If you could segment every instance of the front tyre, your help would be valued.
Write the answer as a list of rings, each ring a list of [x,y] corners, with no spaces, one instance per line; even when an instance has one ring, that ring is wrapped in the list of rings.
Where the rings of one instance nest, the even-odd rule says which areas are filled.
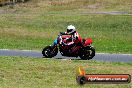
[[[42,51],[43,56],[47,58],[51,58],[57,55],[58,51],[58,49],[55,45],[55,47],[50,46],[46,46]]]
[[[90,47],[92,46],[88,47],[90,46],[84,48],[80,51],[83,53],[80,54],[80,58],[83,60],[88,60],[92,59],[95,55],[95,51],[94,47]]]

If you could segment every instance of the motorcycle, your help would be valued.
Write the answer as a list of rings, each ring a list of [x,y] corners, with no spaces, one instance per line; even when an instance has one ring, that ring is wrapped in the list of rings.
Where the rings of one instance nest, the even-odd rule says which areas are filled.
[[[69,35],[64,35],[60,34],[60,36],[59,34],[56,40],[54,40],[54,45],[50,45],[45,47],[42,51],[43,56],[47,58],[51,58],[57,55],[58,54],[58,50],[59,50],[62,56],[72,57],[76,57],[77,59],[78,55],[82,60],[88,60],[92,59],[95,55],[95,50],[93,46],[92,47],[92,42],[93,42],[91,38],[82,39],[82,40],[81,44],[76,45],[72,46],[69,46],[68,44],[70,41],[69,40],[71,36]]]

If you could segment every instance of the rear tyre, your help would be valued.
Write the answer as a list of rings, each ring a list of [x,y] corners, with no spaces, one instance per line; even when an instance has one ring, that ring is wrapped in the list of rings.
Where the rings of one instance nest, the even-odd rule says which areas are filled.
[[[80,58],[83,60],[88,60],[92,59],[95,55],[95,49],[92,47],[86,47],[81,50]]]
[[[47,46],[42,50],[42,52],[43,56],[47,58],[51,58],[57,55],[58,51],[58,48],[57,47]]]

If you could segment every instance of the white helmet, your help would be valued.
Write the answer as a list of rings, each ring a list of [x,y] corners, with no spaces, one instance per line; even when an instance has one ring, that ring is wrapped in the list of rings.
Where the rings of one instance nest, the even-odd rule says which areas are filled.
[[[69,25],[67,28],[67,33],[70,34],[74,33],[76,30],[74,26],[73,25]]]

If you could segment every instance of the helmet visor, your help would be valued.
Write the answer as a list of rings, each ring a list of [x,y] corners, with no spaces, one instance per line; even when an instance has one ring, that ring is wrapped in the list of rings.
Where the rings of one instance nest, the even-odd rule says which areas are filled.
[[[68,33],[72,32],[73,29],[67,29],[67,33]]]

